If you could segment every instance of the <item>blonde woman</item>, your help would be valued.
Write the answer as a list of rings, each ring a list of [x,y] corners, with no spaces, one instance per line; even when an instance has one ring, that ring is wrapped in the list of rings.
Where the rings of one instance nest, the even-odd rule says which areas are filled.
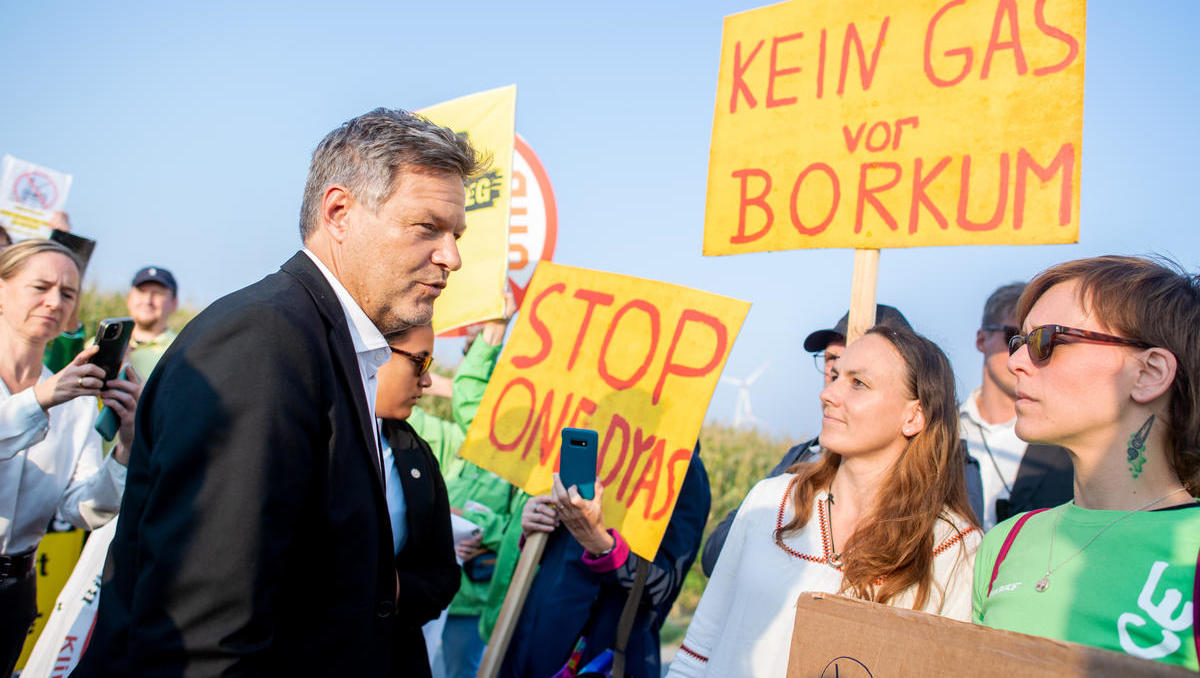
[[[97,349],[89,347],[55,375],[42,365],[45,344],[57,336],[77,303],[81,267],[75,256],[63,246],[47,240],[29,240],[6,248],[0,255],[0,495],[0,676],[11,673],[36,612],[36,580],[32,567],[37,546],[55,513],[82,529],[96,529],[112,518],[120,506],[140,384],[133,381],[111,379],[105,386],[102,369],[86,362]],[[111,456],[105,459],[94,425],[99,397],[120,419],[118,441]]]

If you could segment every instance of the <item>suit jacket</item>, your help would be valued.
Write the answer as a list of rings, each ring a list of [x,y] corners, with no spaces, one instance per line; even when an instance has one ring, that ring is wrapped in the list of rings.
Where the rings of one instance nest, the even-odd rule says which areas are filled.
[[[392,651],[394,676],[419,678],[432,676],[421,626],[436,618],[450,603],[460,587],[460,571],[455,555],[447,491],[436,460],[429,447],[406,421],[388,420],[384,422],[384,432],[390,445],[404,494],[407,535],[402,549],[394,560],[400,587]]]
[[[1073,464],[1068,450],[1061,447],[1036,443],[1028,445],[1018,468],[1018,472],[1008,499],[997,499],[997,523],[1001,522],[1014,515],[1031,510],[1054,507],[1073,499]]]
[[[185,327],[145,386],[139,409],[120,521],[109,553],[93,638],[75,676],[351,675],[380,677],[388,673],[396,587],[391,533],[374,435],[346,319],[334,292],[307,256],[299,252],[275,274],[215,302]]]

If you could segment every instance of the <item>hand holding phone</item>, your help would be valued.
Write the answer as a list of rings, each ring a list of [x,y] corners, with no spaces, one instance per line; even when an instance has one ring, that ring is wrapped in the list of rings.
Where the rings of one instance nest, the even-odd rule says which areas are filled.
[[[102,320],[99,325],[95,339],[98,350],[88,361],[102,368],[105,373],[104,382],[118,377],[132,333],[134,325],[132,318],[124,318],[110,318]]]

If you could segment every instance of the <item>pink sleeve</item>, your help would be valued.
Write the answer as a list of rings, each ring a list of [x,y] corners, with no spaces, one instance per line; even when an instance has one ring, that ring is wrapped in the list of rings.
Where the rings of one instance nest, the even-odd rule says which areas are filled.
[[[582,560],[593,572],[600,573],[610,572],[622,566],[628,558],[630,553],[629,546],[617,530],[611,528],[606,531],[614,538],[614,546],[611,552],[605,555],[597,557],[592,555],[586,551],[582,554]]]

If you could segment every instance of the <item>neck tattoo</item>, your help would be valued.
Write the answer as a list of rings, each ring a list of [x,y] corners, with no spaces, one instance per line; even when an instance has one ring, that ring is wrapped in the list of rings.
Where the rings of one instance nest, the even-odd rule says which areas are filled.
[[[1138,478],[1146,461],[1144,454],[1149,433],[1155,420],[1155,416],[1151,415],[1143,425],[1130,437],[1127,449],[1127,459],[1131,475],[1134,479]]]

